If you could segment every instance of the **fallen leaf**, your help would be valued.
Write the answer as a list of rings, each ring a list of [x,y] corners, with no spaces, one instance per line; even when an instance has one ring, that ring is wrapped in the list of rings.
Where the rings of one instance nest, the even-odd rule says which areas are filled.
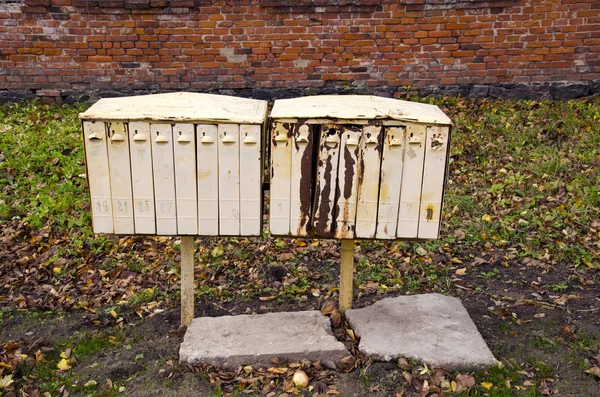
[[[485,388],[486,390],[490,390],[492,388],[493,384],[494,383],[486,382],[480,382],[481,386]]]
[[[276,296],[267,296],[265,297],[259,297],[259,300],[266,302],[272,301],[276,299]]]
[[[454,272],[458,275],[463,275],[465,274],[467,269],[465,268],[462,268],[458,269]]]
[[[68,370],[72,368],[67,359],[63,358],[58,362],[57,367],[60,370]]]
[[[0,378],[0,389],[8,389],[9,386],[14,382],[12,374],[10,374]]]
[[[587,373],[595,376],[599,378],[600,378],[600,368],[597,366],[595,366],[585,371],[585,373]]]

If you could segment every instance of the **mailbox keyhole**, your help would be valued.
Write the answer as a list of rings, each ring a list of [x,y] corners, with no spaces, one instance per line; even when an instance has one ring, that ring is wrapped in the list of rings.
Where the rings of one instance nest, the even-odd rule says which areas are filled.
[[[336,132],[335,128],[330,128],[327,133],[328,136],[331,136],[335,134]]]

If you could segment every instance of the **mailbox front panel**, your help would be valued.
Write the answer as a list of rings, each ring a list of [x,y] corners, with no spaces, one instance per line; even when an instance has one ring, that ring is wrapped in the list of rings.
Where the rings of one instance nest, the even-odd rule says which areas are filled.
[[[234,124],[220,124],[218,127],[218,156],[219,178],[219,217],[220,235],[226,235],[235,236],[240,234],[240,191],[239,144],[239,126]]]
[[[201,124],[197,126],[197,176],[198,206],[198,234],[215,236],[219,234],[219,198],[218,189],[219,183],[218,174],[217,125],[212,125]]]
[[[156,209],[156,224],[157,234],[162,235],[177,235],[176,201],[175,190],[175,174],[173,150],[173,137],[171,124],[151,124],[151,135],[154,177],[154,185]]]
[[[271,233],[278,235],[286,235],[290,234],[291,182],[292,171],[291,162],[292,151],[290,125],[287,123],[282,123],[274,122],[272,130],[271,162],[270,203],[270,227]]]
[[[113,216],[114,224],[114,232],[117,234],[134,234],[133,203],[129,146],[129,139],[126,124],[114,122],[108,124],[108,155],[110,174],[112,200],[114,212]]]
[[[418,234],[420,204],[423,175],[423,168],[425,152],[425,132],[426,126],[418,124],[408,124],[406,131],[404,163],[402,171],[402,184],[400,198],[397,231],[397,238],[417,238]]]
[[[180,124],[173,125],[174,164],[175,166],[175,179],[177,226],[178,235],[196,235],[198,230],[196,172],[196,161],[195,128],[193,124]]]
[[[380,191],[377,224],[376,238],[381,239],[394,239],[396,235],[398,216],[398,212],[402,178],[405,141],[405,127],[386,127],[382,158],[381,173]]]
[[[341,138],[341,145],[339,162],[338,195],[336,217],[335,237],[342,239],[351,239],[355,237],[356,217],[356,209],[358,194],[358,187],[360,179],[361,170],[359,167],[359,157],[362,139],[362,126],[356,126],[348,125],[343,127]]]
[[[290,229],[292,234],[299,236],[308,236],[310,232],[310,222],[312,207],[312,192],[313,168],[313,149],[315,137],[314,128],[308,124],[304,123],[290,125],[293,129],[291,151],[291,190]]]
[[[109,166],[108,160],[106,128],[104,122],[83,121],[83,125],[87,172],[90,192],[93,229],[95,233],[114,233]]]
[[[423,174],[423,186],[421,194],[421,203],[418,236],[420,238],[433,239],[438,237],[445,175],[445,166],[447,159],[447,154],[449,135],[449,128],[441,126],[429,126],[426,130],[425,155],[425,162]]]
[[[247,236],[257,236],[261,235],[262,227],[262,211],[261,202],[262,194],[261,183],[262,167],[261,154],[260,125],[240,125],[240,146],[239,151],[240,187],[240,234]]]
[[[356,238],[374,238],[376,230],[379,186],[381,166],[381,157],[383,137],[383,128],[379,126],[366,126],[363,130],[363,138],[361,142],[361,181],[358,187],[358,196],[356,222]]]
[[[339,155],[340,151],[341,131],[339,127],[334,125],[323,125],[321,128],[318,155],[318,160],[316,172],[316,179],[313,220],[311,225],[314,232],[317,236],[324,237],[333,237],[335,224],[334,220],[338,174]]]
[[[134,218],[135,232],[139,234],[156,234],[156,229],[155,209],[154,200],[154,190],[152,164],[151,146],[150,125],[144,122],[129,122],[129,136],[132,180],[133,196]]]

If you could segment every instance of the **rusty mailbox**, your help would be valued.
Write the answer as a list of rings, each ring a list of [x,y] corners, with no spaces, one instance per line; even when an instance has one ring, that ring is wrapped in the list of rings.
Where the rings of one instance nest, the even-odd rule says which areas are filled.
[[[438,237],[448,158],[451,121],[437,106],[387,98],[368,96],[325,96],[276,100],[271,113],[271,133],[270,230],[273,235],[349,239],[433,239]]]
[[[191,93],[164,94],[102,99],[81,115],[83,126],[87,171],[91,197],[93,229],[95,233],[177,235],[208,235],[251,236],[260,235],[262,230],[262,137],[268,102],[227,96]]]

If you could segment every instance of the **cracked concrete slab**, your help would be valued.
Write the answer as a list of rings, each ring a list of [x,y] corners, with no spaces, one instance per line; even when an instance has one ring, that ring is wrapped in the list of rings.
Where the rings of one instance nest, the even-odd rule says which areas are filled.
[[[459,299],[438,294],[424,294],[383,299],[368,307],[346,311],[345,315],[356,335],[360,337],[359,350],[376,360],[388,361],[402,357],[419,360],[431,366],[450,370],[467,369],[485,369],[497,364],[496,360],[478,331]]]
[[[306,359],[311,361],[328,359],[335,362],[350,354],[341,342],[337,341],[331,332],[330,321],[318,311],[306,311],[302,312],[288,312],[247,315],[196,318],[188,328],[180,348],[180,362],[192,364],[202,363],[225,368],[236,368],[242,365],[251,365],[257,367],[268,367],[273,365],[274,358],[292,362]]]

